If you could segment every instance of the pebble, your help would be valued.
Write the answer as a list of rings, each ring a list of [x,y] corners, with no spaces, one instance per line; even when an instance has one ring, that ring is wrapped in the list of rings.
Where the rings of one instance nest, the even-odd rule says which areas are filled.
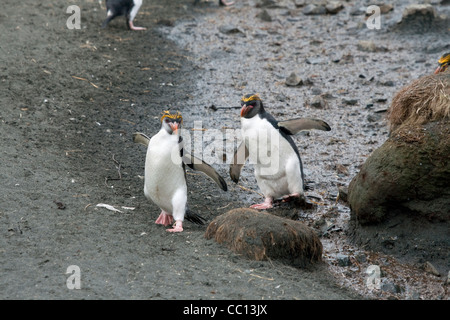
[[[348,194],[348,188],[344,186],[340,186],[338,189],[338,194],[339,200],[344,201],[342,202],[347,202]]]
[[[350,15],[356,16],[357,15],[365,15],[366,13],[366,7],[355,7],[351,10]]]
[[[226,34],[239,34],[244,35],[244,33],[237,27],[233,25],[223,25],[218,28],[221,33]]]
[[[337,1],[330,1],[325,7],[327,13],[331,14],[335,14],[342,10],[344,7],[342,3],[343,2]]]
[[[283,6],[278,4],[278,1],[274,0],[261,0],[254,6],[257,8],[262,8],[264,7],[272,9],[279,8],[283,8]]]
[[[302,7],[306,5],[306,0],[293,0],[295,6],[298,7]]]
[[[303,80],[294,72],[292,72],[286,79],[285,84],[288,86],[299,86],[303,84]]]
[[[368,52],[384,52],[388,51],[388,49],[382,46],[377,46],[374,41],[360,40],[357,45],[358,50]]]
[[[313,87],[311,90],[311,94],[314,95],[319,95],[323,92],[322,91],[319,87]]]
[[[381,290],[389,293],[396,294],[400,293],[403,291],[401,287],[398,285],[386,279],[382,279],[381,288]]]
[[[351,105],[352,106],[357,104],[358,102],[358,100],[356,99],[343,99],[342,102],[347,105]]]
[[[318,109],[322,109],[326,107],[326,102],[320,95],[316,95],[312,100],[310,104],[310,106]]]
[[[336,259],[339,266],[343,267],[347,267],[351,265],[351,263],[350,259],[348,255],[340,254],[340,253],[336,255]]]
[[[379,84],[383,86],[393,87],[395,86],[395,82],[391,80],[386,80],[388,81],[380,81]]]
[[[322,64],[326,61],[322,58],[306,58],[306,60],[305,60],[307,64],[315,65],[320,64]]]
[[[393,10],[394,10],[394,8],[392,4],[382,4],[378,6],[381,8],[380,9],[380,13],[383,14],[385,14]]]
[[[370,114],[367,116],[367,120],[370,122],[378,122],[382,119],[383,115],[380,113],[376,113],[374,114]]]
[[[303,8],[303,14],[308,15],[319,15],[326,14],[326,8],[323,6],[321,5],[309,4]]]
[[[436,276],[440,277],[440,274],[434,266],[428,261],[426,261],[423,267],[425,272],[432,274]]]
[[[256,15],[258,16],[255,16],[263,21],[267,22],[271,22],[272,20],[272,18],[266,9],[263,10],[263,11]]]

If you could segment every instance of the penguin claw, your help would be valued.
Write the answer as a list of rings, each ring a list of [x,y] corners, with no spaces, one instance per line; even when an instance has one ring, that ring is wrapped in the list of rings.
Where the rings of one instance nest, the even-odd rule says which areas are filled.
[[[273,208],[273,199],[267,197],[263,203],[251,205],[250,208],[256,209],[260,209],[260,210],[264,209],[268,209]]]
[[[170,232],[176,233],[177,232],[182,232],[183,230],[182,223],[181,221],[177,221],[174,225],[175,226],[171,229],[168,229],[165,231]]]
[[[250,206],[250,208],[262,210],[263,209],[268,209],[273,208],[273,205],[271,204],[262,203],[260,204],[255,204]]]
[[[139,31],[146,30],[146,28],[144,27],[140,27],[134,26],[133,22],[130,21],[129,24],[129,28],[134,31]]]

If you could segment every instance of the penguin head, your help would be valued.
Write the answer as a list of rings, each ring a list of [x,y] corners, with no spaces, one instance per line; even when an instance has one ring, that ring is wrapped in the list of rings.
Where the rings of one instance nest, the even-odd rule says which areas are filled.
[[[258,95],[256,94],[246,94],[248,95],[244,95],[241,99],[241,117],[250,118],[254,117],[256,115],[264,110],[263,106],[262,101]]]
[[[437,74],[441,72],[444,72],[448,67],[450,63],[450,51],[449,53],[445,53],[438,61],[439,65],[437,69],[435,70],[435,74]]]
[[[171,114],[170,111],[164,111],[161,118],[162,128],[163,128],[170,134],[179,134],[179,130],[181,127],[183,120],[180,112],[176,112],[175,114]]]

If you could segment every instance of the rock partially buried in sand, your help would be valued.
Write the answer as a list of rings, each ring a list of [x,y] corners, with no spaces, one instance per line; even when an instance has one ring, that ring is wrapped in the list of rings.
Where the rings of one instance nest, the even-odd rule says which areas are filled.
[[[448,18],[445,14],[441,16],[436,11],[434,7],[430,4],[411,4],[406,7],[403,12],[401,20],[397,23],[396,29],[402,31],[409,33],[421,33],[433,31],[434,32],[445,32],[448,28]]]
[[[303,85],[303,80],[294,72],[293,72],[287,77],[285,82],[286,86],[299,86]]]
[[[234,252],[241,254],[250,259],[259,261],[263,260],[272,259],[281,261],[297,267],[304,267],[313,263],[321,261],[322,253],[322,245],[314,230],[297,221],[290,220],[252,209],[244,208],[239,208],[230,211],[215,218],[209,225],[204,235],[208,239],[214,238],[216,242],[225,245]]]

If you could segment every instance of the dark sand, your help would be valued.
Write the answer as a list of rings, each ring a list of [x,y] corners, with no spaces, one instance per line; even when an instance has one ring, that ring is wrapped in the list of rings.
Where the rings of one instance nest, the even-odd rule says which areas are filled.
[[[345,226],[349,212],[343,203],[336,203],[337,187],[347,184],[370,151],[385,140],[387,130],[383,121],[367,122],[367,115],[374,110],[364,106],[377,97],[387,99],[373,109],[386,108],[394,92],[402,85],[433,67],[434,60],[441,52],[416,53],[411,39],[408,48],[389,47],[405,56],[412,52],[419,61],[412,72],[389,53],[368,53],[377,57],[368,59],[366,53],[352,51],[352,46],[338,48],[338,43],[313,42],[312,35],[299,39],[299,47],[281,47],[285,37],[292,39],[281,31],[286,15],[276,10],[279,21],[268,26],[254,17],[258,11],[253,2],[238,2],[234,8],[219,7],[216,2],[202,2],[194,8],[191,0],[145,0],[134,24],[148,27],[147,32],[126,31],[124,17],[117,18],[105,29],[99,29],[106,11],[94,0],[72,2],[51,0],[42,2],[5,0],[0,15],[2,30],[0,34],[0,106],[1,169],[0,174],[0,299],[340,299],[385,298],[396,294],[371,293],[364,289],[365,270],[370,263],[398,266],[392,258],[352,248],[339,228],[324,239],[324,263],[307,270],[295,268],[276,261],[251,261],[204,237],[205,227],[186,222],[184,233],[170,234],[154,222],[160,210],[143,196],[145,148],[132,142],[132,134],[137,130],[153,136],[159,129],[159,115],[162,110],[179,108],[183,113],[186,128],[192,128],[195,120],[203,120],[205,126],[239,128],[238,101],[245,92],[258,91],[274,107],[287,104],[301,108],[310,93],[311,85],[286,93],[283,84],[285,77],[305,59],[285,61],[282,70],[277,69],[276,62],[293,53],[303,57],[307,46],[319,54],[323,45],[332,47],[335,54],[354,54],[355,65],[364,61],[375,65],[383,60],[383,67],[374,71],[363,67],[364,79],[351,80],[341,73],[349,66],[314,66],[323,72],[335,73],[333,83],[325,79],[317,80],[316,86],[337,96],[340,85],[349,93],[344,98],[358,98],[358,107],[340,104],[342,97],[330,101],[330,109],[306,109],[308,114],[326,120],[336,131],[329,133],[315,133],[298,136],[300,153],[305,153],[304,162],[307,174],[321,203],[315,210],[300,214],[300,220],[312,226],[319,218]],[[244,207],[261,200],[249,165],[245,168],[240,189],[228,177],[228,164],[214,165],[228,183],[229,192],[220,191],[212,181],[192,171],[188,171],[189,207],[209,220],[233,208]],[[234,20],[246,9],[259,32],[247,31],[247,36],[266,41],[269,57],[261,56],[261,61],[245,60],[249,53],[239,55],[240,37],[235,38],[238,46],[234,49],[227,36],[216,29],[219,25],[237,24]],[[350,249],[365,254],[366,260],[357,270],[337,267],[335,254]],[[66,27],[67,7],[75,3],[81,7],[81,30],[71,30]],[[395,86],[377,86],[375,91],[361,83],[375,76],[384,81],[383,70],[397,75]],[[79,266],[81,274],[81,289],[68,289],[66,269],[72,265]],[[231,61],[239,61],[248,66],[233,77],[221,71]],[[248,73],[251,65],[262,61],[267,74],[260,74],[259,82],[251,83],[259,75]],[[351,152],[354,157],[344,157],[339,151],[359,144],[364,146]],[[414,289],[417,298],[436,298],[419,289]],[[109,204],[123,212],[117,212],[95,206],[100,203]],[[275,116],[288,119],[292,114],[280,108]],[[320,146],[308,153],[306,146],[317,139]],[[338,173],[336,164],[347,166],[349,174]],[[313,75],[309,63],[303,77]],[[211,49],[211,45],[222,40],[224,45]],[[341,42],[354,43],[365,36]],[[211,112],[211,105],[225,107]],[[292,22],[305,17],[299,12]],[[214,71],[214,58],[219,62]],[[396,297],[406,298],[403,292]]]

